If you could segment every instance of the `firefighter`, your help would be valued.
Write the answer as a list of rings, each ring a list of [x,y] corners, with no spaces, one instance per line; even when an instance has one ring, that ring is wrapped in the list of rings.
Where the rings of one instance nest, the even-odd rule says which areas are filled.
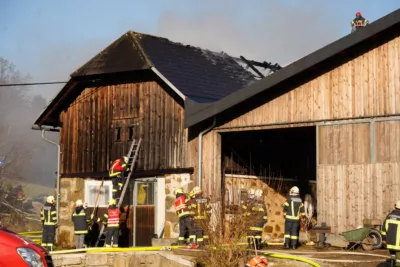
[[[392,259],[388,260],[391,264],[391,266],[400,266],[400,226],[399,228],[400,222],[400,199],[395,204],[395,209],[388,214],[383,224],[382,229],[382,233],[383,239],[386,239],[386,248],[388,249]]]
[[[352,32],[353,32],[362,28],[369,24],[369,21],[363,17],[362,16],[360,12],[357,12],[356,15],[355,20],[354,18],[351,22]]]
[[[178,217],[179,223],[179,233],[178,244],[180,245],[184,245],[185,241],[185,236],[186,234],[190,234],[191,230],[192,222],[192,217],[190,213],[188,205],[190,200],[190,197],[186,194],[183,193],[183,189],[182,188],[178,188],[175,190],[175,194],[176,198],[174,204],[175,210]]]
[[[43,225],[42,242],[42,247],[46,248],[49,252],[53,250],[53,246],[55,234],[55,230],[57,227],[57,214],[56,209],[54,205],[54,197],[52,196],[48,196],[45,204],[41,210],[41,221]]]
[[[197,185],[189,194],[191,199],[189,205],[190,214],[193,216],[193,221],[191,231],[189,236],[191,243],[191,248],[195,248],[204,246],[205,240],[208,240],[208,235],[203,233],[205,233],[204,228],[208,226],[208,224],[211,212],[210,200],[206,197],[203,197],[201,189]]]
[[[114,161],[111,166],[109,172],[109,177],[112,178],[113,189],[112,190],[112,198],[115,199],[119,199],[121,194],[121,191],[124,185],[125,181],[125,174],[124,176],[125,171],[130,171],[129,166],[127,166],[129,159],[128,157],[124,156],[123,158],[119,158]]]
[[[90,221],[90,216],[87,212],[83,204],[82,200],[78,199],[76,202],[76,206],[72,215],[72,221],[74,224],[74,230],[76,241],[76,248],[79,249],[84,247],[85,246],[85,239],[88,233],[88,229]]]
[[[118,247],[119,228],[120,212],[116,205],[116,200],[112,198],[108,201],[109,206],[107,211],[104,215],[103,226],[107,227],[106,240],[106,247],[111,247],[111,242],[113,243],[112,247]]]
[[[300,191],[298,187],[295,186],[290,189],[289,196],[283,206],[283,211],[285,219],[284,247],[287,249],[291,248],[296,249],[298,245],[300,225],[300,219],[301,215],[304,219],[305,213],[304,206],[301,199],[299,195]]]
[[[266,206],[263,197],[263,193],[262,189],[257,189],[254,193],[254,203],[251,208],[251,214],[254,219],[254,224],[250,227],[250,231],[252,231],[252,236],[254,236],[255,242],[255,247],[257,250],[261,249],[262,233],[265,222],[266,224],[268,219]]]
[[[247,267],[266,267],[268,264],[268,260],[263,256],[257,256],[253,258],[244,266]]]
[[[22,210],[24,201],[25,201],[25,196],[24,191],[21,185],[18,185],[16,188],[16,199],[17,201],[16,208]]]

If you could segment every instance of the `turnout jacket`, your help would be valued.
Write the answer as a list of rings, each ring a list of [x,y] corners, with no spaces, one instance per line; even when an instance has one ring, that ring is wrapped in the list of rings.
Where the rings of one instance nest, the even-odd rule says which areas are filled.
[[[112,177],[118,176],[118,178],[121,174],[122,173],[126,171],[129,171],[129,169],[126,163],[125,163],[123,158],[117,158],[112,164],[109,171],[109,176]]]
[[[211,213],[211,207],[209,198],[200,196],[196,196],[190,200],[189,203],[188,207],[190,211],[190,213],[196,221],[197,220],[204,220],[209,218]]]
[[[57,222],[57,218],[56,209],[54,205],[55,204],[45,203],[44,207],[41,210],[41,222],[42,222],[44,226],[56,226]]]
[[[76,207],[72,215],[72,220],[74,224],[74,228],[75,234],[87,234],[88,232],[88,225],[90,222],[90,216],[87,212],[82,206],[78,206],[80,207]]]
[[[174,203],[175,210],[177,215],[178,215],[178,219],[180,219],[191,215],[189,208],[190,202],[190,197],[186,194],[177,194]]]
[[[110,205],[105,214],[104,213],[104,217],[103,224],[108,227],[119,227],[120,215],[119,208],[118,208],[114,205]]]
[[[388,214],[383,224],[382,231],[381,230],[382,235],[386,237],[386,244],[387,249],[393,250],[400,251],[400,209],[396,209],[394,210]]]
[[[291,221],[296,221],[300,220],[300,215],[305,217],[305,211],[303,203],[300,197],[301,196],[289,196],[284,204],[283,209],[284,215],[286,220]]]

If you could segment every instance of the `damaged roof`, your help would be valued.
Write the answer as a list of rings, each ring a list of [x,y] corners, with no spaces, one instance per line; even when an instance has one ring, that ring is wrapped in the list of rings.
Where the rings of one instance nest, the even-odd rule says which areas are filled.
[[[400,9],[397,10],[383,17],[360,30],[350,34],[306,56],[286,66],[280,70],[233,93],[218,101],[208,104],[198,104],[186,99],[185,106],[185,128],[190,127],[215,118],[221,124],[227,117],[231,120],[248,111],[267,101],[288,88],[296,82],[303,81],[309,77],[333,68],[339,65],[344,60],[352,58],[359,54],[362,50],[370,49],[385,41],[385,40],[399,36],[400,32]]]
[[[208,103],[216,101],[255,81],[256,77],[237,62],[235,58],[223,52],[219,53],[184,44],[171,41],[165,38],[129,31],[71,74],[71,80],[58,94],[35,122],[36,125],[54,125],[57,121],[62,108],[66,108],[80,93],[85,88],[76,85],[81,81],[89,80],[93,78],[100,79],[102,75],[113,74],[115,78],[119,73],[124,73],[145,70],[155,69],[171,83],[179,92],[178,94],[199,103]]]

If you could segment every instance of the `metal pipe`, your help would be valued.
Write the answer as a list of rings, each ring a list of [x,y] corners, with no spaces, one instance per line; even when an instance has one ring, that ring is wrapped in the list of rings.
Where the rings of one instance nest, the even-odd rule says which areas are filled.
[[[216,119],[214,116],[214,120],[211,126],[208,128],[199,133],[198,138],[198,149],[199,153],[198,158],[198,179],[197,184],[202,190],[202,139],[204,134],[215,127],[216,123]]]
[[[56,146],[57,146],[57,174],[56,181],[57,185],[56,194],[57,194],[56,199],[56,210],[57,224],[59,221],[59,217],[60,197],[60,157],[61,153],[60,146],[59,144],[53,141],[46,138],[45,134],[45,130],[43,128],[42,133],[42,139]],[[58,238],[58,229],[57,227],[56,231],[55,240],[57,244]]]

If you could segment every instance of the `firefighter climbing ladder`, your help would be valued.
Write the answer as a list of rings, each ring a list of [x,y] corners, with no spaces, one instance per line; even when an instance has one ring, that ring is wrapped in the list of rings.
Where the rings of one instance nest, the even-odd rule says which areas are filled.
[[[127,188],[129,185],[130,178],[133,172],[134,166],[135,165],[140,148],[142,139],[140,138],[138,142],[135,141],[137,140],[133,140],[128,153],[127,156],[129,159],[127,166],[129,166],[130,170],[128,176],[121,193],[120,198],[117,204],[117,208],[119,209],[123,201]],[[103,234],[105,226],[103,225],[100,232],[95,244],[95,247],[97,247],[101,237]],[[98,189],[101,190],[101,189],[102,188]]]

